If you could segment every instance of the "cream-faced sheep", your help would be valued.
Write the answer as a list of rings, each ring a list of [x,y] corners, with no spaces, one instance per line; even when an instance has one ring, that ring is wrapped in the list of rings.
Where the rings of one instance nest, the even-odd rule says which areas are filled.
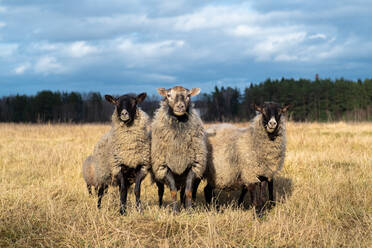
[[[192,204],[191,197],[195,196],[198,183],[206,168],[207,152],[205,131],[201,120],[198,114],[193,108],[191,104],[191,97],[199,94],[200,89],[196,88],[189,90],[181,86],[177,86],[167,90],[163,88],[158,89],[159,94],[165,98],[160,102],[160,107],[155,113],[152,124],[151,161],[152,159],[152,172],[158,185],[159,201],[159,205],[161,205],[164,188],[164,183],[168,185],[170,189],[173,202],[173,211],[177,211],[177,190],[181,188],[181,202],[186,198],[186,208],[190,208]]]
[[[248,128],[237,128],[231,125],[215,126],[208,133],[208,144],[209,154],[206,175],[208,183],[204,190],[206,202],[209,204],[212,198],[214,188],[225,190],[237,188],[243,188],[238,203],[241,204],[247,191],[250,191],[252,199],[256,183],[261,182],[268,183],[269,193],[269,201],[274,202],[273,189],[273,177],[282,169],[286,150],[286,141],[285,116],[282,115],[287,111],[288,106],[281,108],[278,104],[271,102],[267,102],[261,107],[255,106],[259,113],[252,121]]]
[[[98,189],[98,198],[97,207],[100,208],[105,189],[108,185],[115,184],[119,185],[120,199],[120,213],[124,214],[126,210],[127,192],[131,184],[135,183],[134,193],[136,197],[136,205],[140,209],[140,186],[150,167],[150,151],[151,145],[149,129],[149,116],[136,105],[140,103],[145,99],[147,93],[142,93],[137,96],[129,95],[125,95],[115,98],[109,95],[105,95],[105,99],[116,107],[115,108],[112,117],[112,127],[100,140],[96,145],[90,159],[88,158],[85,163],[93,165],[94,176],[92,181]]]

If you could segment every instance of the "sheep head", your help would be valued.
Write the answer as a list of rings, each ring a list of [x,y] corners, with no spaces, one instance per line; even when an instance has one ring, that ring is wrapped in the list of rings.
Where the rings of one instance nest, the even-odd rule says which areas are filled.
[[[286,113],[289,107],[289,105],[282,107],[278,104],[274,102],[266,102],[261,106],[259,106],[255,105],[255,109],[262,114],[262,122],[264,127],[268,133],[273,133],[277,131],[279,125],[280,119],[282,114]]]
[[[105,95],[105,99],[109,102],[115,106],[118,117],[119,120],[123,123],[127,125],[130,125],[133,121],[135,117],[137,109],[137,104],[141,103],[146,97],[146,93],[142,93],[137,96],[134,96],[129,94],[123,95],[117,98],[114,97],[110,95]]]
[[[194,96],[198,95],[200,92],[200,88],[194,88],[190,90],[187,89],[181,86],[176,86],[172,88],[167,90],[168,89],[161,88],[157,89],[159,94],[164,97],[164,100],[168,105],[170,109],[170,113],[176,116],[176,117],[180,117],[185,115],[188,113],[191,100],[191,97]]]

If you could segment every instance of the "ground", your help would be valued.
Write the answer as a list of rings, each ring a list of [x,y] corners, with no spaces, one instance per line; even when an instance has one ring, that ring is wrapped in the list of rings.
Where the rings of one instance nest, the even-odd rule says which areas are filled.
[[[213,209],[209,211],[204,208],[203,190],[205,182],[199,187],[196,208],[191,214],[183,210],[175,216],[170,213],[169,208],[159,209],[157,205],[157,191],[148,178],[144,181],[142,191],[142,201],[145,207],[142,215],[135,210],[133,193],[129,195],[128,216],[119,216],[119,200],[117,188],[110,188],[108,193],[103,199],[101,211],[96,209],[96,197],[89,197],[81,172],[82,162],[92,151],[95,144],[110,127],[109,125],[88,124],[84,125],[63,124],[47,125],[15,124],[0,124],[0,247],[184,247],[367,247],[372,247],[372,123],[291,123],[287,125],[288,146],[284,169],[275,182],[277,205],[262,218],[257,217],[254,210],[237,208],[228,204],[218,212]],[[168,188],[165,193],[165,203],[170,203],[170,194]],[[238,126],[247,126],[245,122]]]

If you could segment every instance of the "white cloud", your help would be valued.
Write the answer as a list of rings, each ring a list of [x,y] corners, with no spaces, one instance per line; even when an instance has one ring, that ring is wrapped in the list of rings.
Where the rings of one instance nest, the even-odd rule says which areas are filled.
[[[6,23],[4,22],[0,22],[0,28],[2,28],[6,26]]]
[[[27,62],[27,63],[22,64],[18,66],[14,69],[14,73],[18,75],[20,75],[24,74],[26,70],[28,70],[31,66],[31,64]]]
[[[261,29],[257,27],[253,26],[241,25],[239,25],[231,31],[231,33],[237,36],[248,37],[250,37],[258,34],[261,33]]]
[[[84,41],[77,41],[67,46],[66,50],[71,57],[83,57],[90,54],[97,52],[97,48],[93,46],[89,45]]]
[[[56,58],[54,57],[49,56],[45,56],[38,59],[34,67],[35,72],[41,74],[45,75],[52,74],[59,74],[64,72],[67,70],[62,65],[58,63]]]
[[[145,77],[147,80],[156,81],[170,82],[174,82],[176,81],[176,77],[170,75],[166,75],[162,74],[150,73],[152,74],[146,74]]]
[[[117,46],[119,50],[126,54],[134,57],[141,58],[162,57],[170,54],[177,49],[182,48],[186,43],[182,40],[168,40],[156,42],[152,42],[136,43],[129,39],[117,39],[118,44]]]
[[[31,45],[31,49],[42,51],[54,51],[58,49],[59,49],[59,45],[55,43],[43,42],[37,42],[39,43],[35,43]]]
[[[87,44],[87,42],[83,41],[75,41],[77,42],[67,43],[56,43],[42,42],[34,43],[31,47],[31,49],[40,51],[44,52],[48,52],[52,53],[57,54],[60,56],[64,56],[67,55],[71,57],[77,57],[77,58],[86,56],[94,53],[98,51],[98,49],[94,46]]]
[[[309,36],[309,39],[323,39],[323,40],[327,39],[327,36],[326,35],[321,33],[319,33]]]
[[[225,6],[208,6],[201,9],[191,14],[188,14],[175,18],[174,23],[174,29],[181,31],[190,31],[204,29],[218,29],[235,25],[243,23],[251,23],[257,20],[259,17],[256,12],[251,9],[248,5],[244,4],[239,5]]]

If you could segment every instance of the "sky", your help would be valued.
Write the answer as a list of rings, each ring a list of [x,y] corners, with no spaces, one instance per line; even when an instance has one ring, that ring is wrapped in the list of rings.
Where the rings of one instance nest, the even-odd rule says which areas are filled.
[[[210,92],[216,86],[247,87],[251,83],[258,83],[267,79],[294,78],[314,79],[316,72],[322,78],[344,78],[354,80],[372,78],[372,1],[368,0],[319,0],[307,1],[291,0],[273,1],[261,0],[257,1],[153,0],[142,1],[124,0],[0,0],[0,96],[20,94],[34,94],[40,90],[89,92],[93,91],[118,95],[130,92],[155,94],[158,87],[169,88],[179,84],[187,88],[199,87],[204,92]]]

